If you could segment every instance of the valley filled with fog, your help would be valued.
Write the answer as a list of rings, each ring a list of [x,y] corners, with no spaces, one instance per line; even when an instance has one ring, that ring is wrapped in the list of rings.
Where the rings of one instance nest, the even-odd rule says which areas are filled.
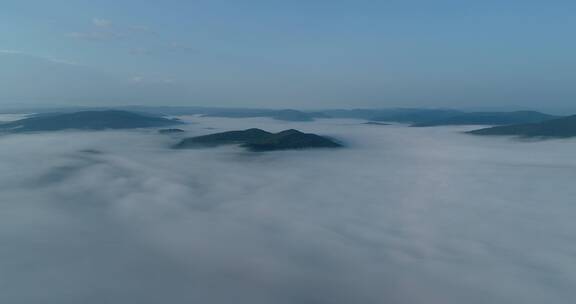
[[[179,135],[160,135],[154,130],[83,132],[58,132],[0,136],[0,303],[31,304],[113,303],[318,304],[380,303],[403,304],[568,303],[576,300],[576,268],[575,215],[576,140],[521,141],[505,137],[478,137],[461,133],[477,127],[410,128],[403,125],[365,125],[359,120],[334,119],[300,123],[275,121],[267,118],[204,118],[182,117],[192,123],[183,127],[189,136],[256,127],[276,132],[290,128],[330,136],[346,144],[347,148],[253,153],[234,147],[182,150],[169,149],[179,140]]]

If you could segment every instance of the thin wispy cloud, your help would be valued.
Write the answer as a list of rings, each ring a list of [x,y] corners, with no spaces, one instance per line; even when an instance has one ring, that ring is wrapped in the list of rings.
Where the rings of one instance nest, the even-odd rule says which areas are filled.
[[[148,26],[142,25],[130,25],[124,26],[110,20],[102,18],[93,18],[91,21],[91,29],[84,31],[76,31],[68,33],[67,36],[74,39],[80,40],[106,42],[125,41],[132,41],[147,44],[147,47],[135,46],[126,50],[128,54],[134,56],[143,56],[156,55],[168,52],[194,53],[199,51],[197,49],[187,44],[179,42],[173,42],[166,44],[161,38],[159,33],[155,30]],[[146,40],[146,36],[157,39]]]
[[[134,49],[130,49],[129,52],[130,55],[139,56],[144,56],[152,54],[150,53],[152,52],[148,49],[144,48],[132,48]]]
[[[154,32],[150,28],[143,26],[122,26],[115,24],[110,20],[101,18],[94,18],[91,22],[91,27],[89,30],[81,31],[75,31],[67,34],[67,36],[75,39],[84,40],[100,41],[119,40],[130,38],[139,33],[150,33]]]
[[[112,22],[109,20],[98,18],[94,18],[92,21],[93,25],[97,27],[107,28],[112,26]]]
[[[81,65],[77,62],[72,60],[60,59],[56,58],[52,58],[48,57],[49,58],[45,58],[50,62],[58,64],[73,65]]]
[[[146,79],[142,76],[135,76],[129,79],[131,80],[128,80],[132,83],[141,83]]]
[[[171,78],[155,77],[139,75],[137,75],[130,78],[129,79],[129,83],[134,84],[173,84],[177,82],[175,80]]]
[[[25,54],[21,51],[6,49],[0,49],[0,54]]]
[[[178,51],[193,52],[197,52],[198,50],[186,44],[177,42],[173,42],[169,44],[169,49],[173,51]]]
[[[47,61],[51,63],[69,65],[79,65],[81,64],[76,61],[67,59],[57,58],[49,56],[38,55],[18,50],[6,49],[0,49],[0,55],[14,55],[30,57]]]
[[[111,31],[89,31],[85,32],[72,32],[67,35],[68,37],[81,40],[103,41],[112,40],[118,40],[127,37],[125,34],[119,32]]]
[[[148,26],[132,25],[127,27],[127,30],[134,33],[138,33],[149,34],[158,35],[158,32],[157,32],[149,27]]]

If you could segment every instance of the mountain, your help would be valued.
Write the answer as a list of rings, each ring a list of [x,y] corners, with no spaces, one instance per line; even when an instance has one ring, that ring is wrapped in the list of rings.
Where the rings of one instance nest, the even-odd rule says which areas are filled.
[[[243,109],[225,109],[217,112],[208,113],[202,116],[209,117],[215,117],[238,118],[270,117],[277,120],[288,121],[313,121],[314,117],[304,112],[295,110],[288,109],[284,110],[265,110]]]
[[[573,116],[565,117],[546,121],[537,123],[520,124],[505,126],[501,126],[481,129],[467,132],[467,133],[475,135],[510,135],[524,137],[561,138],[576,137],[576,115]]]
[[[195,137],[185,139],[175,146],[175,148],[180,149],[202,147],[209,147],[232,144],[243,144],[249,142],[258,141],[274,134],[257,128],[253,128],[241,131],[231,131]]]
[[[448,118],[457,115],[462,114],[462,112],[456,110],[444,109],[393,109],[382,111],[375,116],[369,120],[376,121],[394,122],[407,123],[419,123],[442,119]]]
[[[151,127],[162,127],[181,124],[184,124],[179,121],[129,112],[125,111],[110,110],[104,111],[87,111],[71,113],[57,114],[46,114],[32,117],[0,125],[0,131],[21,133],[22,132],[57,131],[64,130],[95,130],[118,129],[146,128]]]
[[[210,111],[206,113],[203,113],[202,117],[213,117],[234,118],[244,118],[267,117],[271,117],[275,111],[268,110],[248,109],[219,109],[215,111]]]
[[[307,114],[303,112],[295,110],[282,110],[280,111],[276,111],[272,116],[273,119],[287,121],[296,121],[303,122],[312,121],[315,119],[314,118]]]
[[[323,119],[334,118],[327,114],[320,111],[315,111],[311,112],[308,112],[304,113],[306,114],[312,118],[318,118]]]
[[[365,125],[371,125],[384,126],[388,126],[392,125],[388,123],[376,122],[371,121],[363,123]]]
[[[185,131],[181,129],[175,128],[170,128],[168,129],[164,129],[158,130],[158,133],[161,134],[176,134],[185,133]]]
[[[465,113],[446,118],[413,124],[412,126],[417,127],[443,126],[452,125],[505,125],[542,122],[548,120],[558,118],[558,116],[550,115],[534,111],[517,111],[513,112],[479,112]]]
[[[415,123],[428,121],[437,119],[441,119],[464,113],[460,111],[449,109],[431,109],[409,108],[392,108],[390,109],[356,109],[346,110],[342,109],[326,110],[320,112],[329,117],[338,118],[345,118],[362,119],[374,121],[399,122],[402,123]]]
[[[305,133],[292,129],[290,130],[286,130],[261,139],[257,141],[248,142],[242,145],[252,151],[260,152],[261,151],[290,150],[298,149],[321,148],[338,148],[343,146],[329,138],[313,134]]]
[[[175,146],[176,149],[183,149],[201,147],[212,147],[222,145],[235,144],[239,144],[251,151],[259,152],[266,151],[286,150],[316,148],[333,148],[342,147],[342,145],[328,138],[314,134],[304,133],[297,130],[287,130],[277,133],[272,133],[255,128],[239,131],[232,131],[207,135],[185,139]]]

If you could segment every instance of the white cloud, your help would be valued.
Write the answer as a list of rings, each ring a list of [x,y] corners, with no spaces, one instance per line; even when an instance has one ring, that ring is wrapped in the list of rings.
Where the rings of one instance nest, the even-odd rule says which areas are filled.
[[[504,139],[481,138],[458,134],[463,128],[421,128],[366,126],[358,122],[333,120],[310,123],[286,123],[262,119],[201,119],[194,119],[198,124],[184,127],[190,136],[223,130],[259,127],[272,131],[293,128],[336,136],[347,141],[352,147],[337,151],[296,151],[253,155],[234,148],[176,151],[166,149],[178,139],[156,135],[155,131],[113,132],[72,132],[0,137],[0,244],[0,268],[2,272],[0,296],[1,303],[89,303],[211,303],[268,304],[319,303],[407,304],[570,303],[576,298],[573,236],[574,226],[574,141],[519,143]],[[80,152],[97,149],[103,153]]]
[[[5,49],[1,49],[0,52],[2,54],[25,54],[24,52],[15,50]]]
[[[133,30],[129,28],[125,28],[113,25],[112,21],[104,19],[98,18],[94,18],[92,21],[92,29],[84,31],[78,31],[72,32],[66,35],[75,39],[84,40],[103,41],[124,39],[129,37],[133,34]]]
[[[150,55],[150,51],[148,49],[139,47],[140,48],[134,48],[129,50],[129,54],[137,56],[148,55]]]
[[[97,27],[106,28],[110,27],[112,26],[112,22],[109,20],[99,18],[95,18],[92,20],[92,24]]]
[[[153,77],[147,77],[139,75],[132,77],[129,80],[130,83],[137,84],[173,84],[177,82],[173,79],[171,78]]]
[[[53,63],[57,64],[74,65],[80,65],[79,63],[73,60],[64,59],[47,56],[38,55],[25,52],[17,50],[4,49],[0,49],[0,56],[1,54],[8,55],[18,55],[36,58],[44,60]]]
[[[150,34],[157,35],[158,33],[149,27],[145,26],[144,26],[132,25],[134,26],[129,26],[128,25],[127,30],[131,32],[136,33]]]
[[[123,33],[115,31],[90,31],[86,32],[73,32],[68,34],[67,36],[75,39],[84,40],[103,41],[112,40],[116,40],[121,39],[127,37],[127,35]]]
[[[184,51],[193,52],[198,50],[186,44],[175,42],[169,44],[170,49],[177,51]]]
[[[131,78],[130,77],[130,82],[135,83],[140,83],[144,81],[146,79],[142,76],[135,76]]]
[[[49,61],[53,63],[59,64],[72,65],[79,65],[79,63],[75,61],[71,60],[62,59],[54,58],[45,58]]]

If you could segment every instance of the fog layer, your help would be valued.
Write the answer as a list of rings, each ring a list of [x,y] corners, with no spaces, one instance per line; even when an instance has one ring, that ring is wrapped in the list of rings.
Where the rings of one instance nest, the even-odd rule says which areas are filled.
[[[505,138],[483,138],[459,133],[467,128],[410,128],[402,126],[368,126],[357,121],[327,120],[311,123],[285,123],[264,119],[224,119],[188,118],[198,123],[187,126],[190,136],[224,130],[260,127],[273,132],[289,128],[333,136],[347,143],[350,148],[337,150],[295,151],[253,154],[234,147],[177,151],[167,149],[178,139],[151,131],[109,132],[71,132],[1,136],[0,146],[0,303],[99,304],[104,303],[317,304],[384,303],[399,304],[570,303],[576,301],[576,243],[574,238],[576,141],[519,142]]]

